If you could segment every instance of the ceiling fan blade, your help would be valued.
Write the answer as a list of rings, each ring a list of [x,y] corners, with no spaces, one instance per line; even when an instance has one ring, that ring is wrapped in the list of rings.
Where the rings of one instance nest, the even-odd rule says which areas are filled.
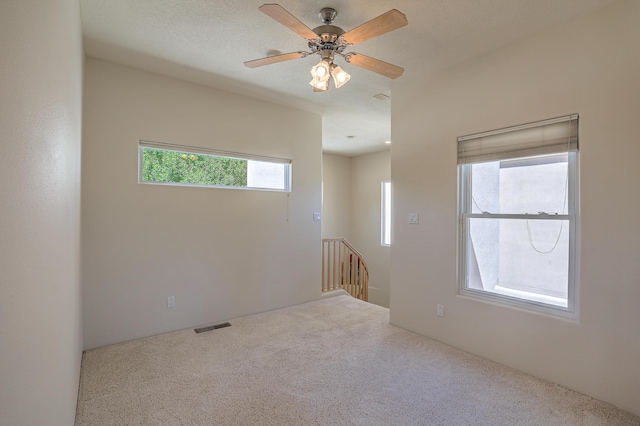
[[[292,52],[290,53],[276,55],[254,60],[244,62],[244,65],[250,68],[254,68],[271,64],[285,61],[295,59],[306,57],[309,54],[306,52]]]
[[[404,14],[395,9],[389,11],[353,29],[345,33],[343,37],[346,42],[353,45],[402,27],[408,25],[408,20]]]
[[[403,74],[404,70],[403,68],[389,63],[360,54],[351,52],[345,56],[347,62],[377,73],[392,79],[399,77]]]
[[[277,4],[265,4],[259,7],[259,10],[293,31],[305,39],[315,39],[317,36],[312,30],[294,16]]]

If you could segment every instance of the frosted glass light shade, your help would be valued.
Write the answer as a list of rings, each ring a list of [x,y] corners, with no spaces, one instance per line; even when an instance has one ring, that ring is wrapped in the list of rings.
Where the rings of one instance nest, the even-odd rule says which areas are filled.
[[[332,64],[331,69],[331,74],[333,78],[336,89],[340,87],[347,83],[350,79],[350,75],[346,72],[338,65]]]

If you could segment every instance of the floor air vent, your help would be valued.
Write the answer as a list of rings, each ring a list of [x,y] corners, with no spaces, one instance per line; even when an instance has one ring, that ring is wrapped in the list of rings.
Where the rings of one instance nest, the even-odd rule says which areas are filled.
[[[219,324],[198,328],[194,329],[195,333],[200,333],[209,331],[221,328],[230,327],[231,325],[228,321],[224,323]]]

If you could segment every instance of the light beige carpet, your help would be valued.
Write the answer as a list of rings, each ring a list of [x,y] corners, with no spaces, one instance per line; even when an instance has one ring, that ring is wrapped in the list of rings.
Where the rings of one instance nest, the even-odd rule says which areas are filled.
[[[640,425],[640,418],[608,404],[471,355],[388,324],[388,310],[347,296],[337,296],[310,303],[231,320],[232,326],[199,334],[189,329],[87,351],[83,359],[76,425],[456,425]]]

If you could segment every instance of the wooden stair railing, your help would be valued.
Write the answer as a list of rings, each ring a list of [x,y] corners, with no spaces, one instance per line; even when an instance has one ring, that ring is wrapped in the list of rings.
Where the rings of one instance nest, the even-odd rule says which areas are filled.
[[[342,289],[356,298],[364,301],[368,301],[368,283],[369,277],[368,268],[361,254],[348,242],[343,238],[328,238],[322,240],[322,293]]]

